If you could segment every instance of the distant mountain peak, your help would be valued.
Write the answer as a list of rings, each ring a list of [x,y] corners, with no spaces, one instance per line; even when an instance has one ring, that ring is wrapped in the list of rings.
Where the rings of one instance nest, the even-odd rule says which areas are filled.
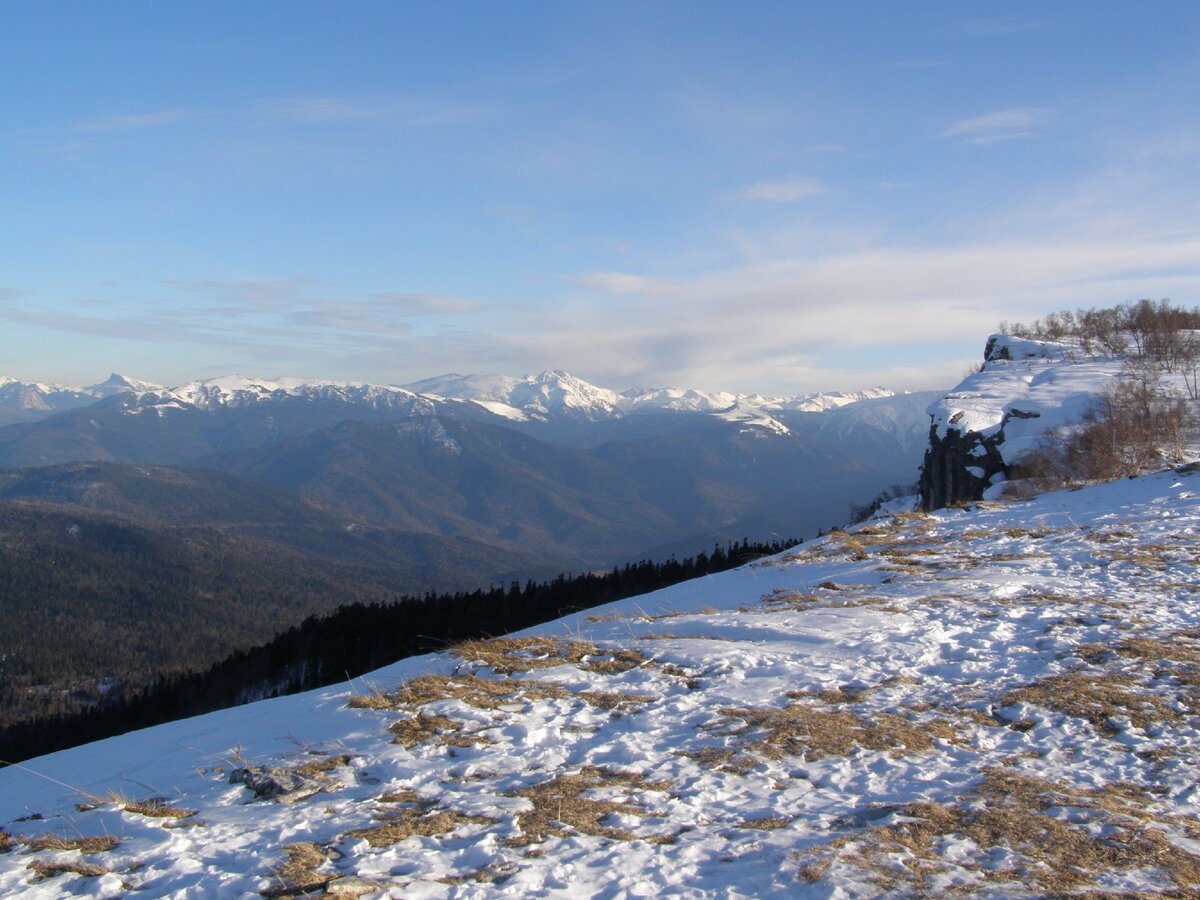
[[[114,372],[105,381],[82,388],[83,392],[98,398],[105,398],[118,393],[131,391],[136,392],[159,391],[167,390],[164,386],[119,374]]]

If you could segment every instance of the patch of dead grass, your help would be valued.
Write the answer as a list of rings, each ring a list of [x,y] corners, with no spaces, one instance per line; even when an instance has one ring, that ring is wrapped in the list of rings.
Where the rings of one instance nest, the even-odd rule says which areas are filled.
[[[316,870],[327,861],[326,851],[314,843],[304,842],[287,845],[283,848],[287,853],[287,859],[272,875],[272,884],[259,893],[265,897],[283,897],[305,895],[322,891],[328,883],[338,876],[332,873],[321,873]]]
[[[1160,698],[1134,689],[1135,680],[1127,674],[1079,671],[1055,675],[1005,694],[1002,702],[1006,705],[1021,702],[1053,710],[1075,718],[1085,719],[1098,730],[1108,734],[1116,733],[1111,721],[1126,715],[1135,727],[1144,728],[1155,722],[1176,722],[1181,715]]]
[[[644,664],[648,659],[636,650],[603,648],[589,641],[577,640],[563,640],[547,637],[530,637],[526,638],[500,638],[466,641],[453,648],[454,654],[469,662],[480,662],[501,674],[508,675],[564,665],[575,665],[585,670],[603,674],[618,674]]]
[[[196,815],[195,811],[172,805],[164,798],[157,797],[139,801],[124,802],[121,806],[123,811],[151,818],[160,818],[183,819],[192,817]]]
[[[761,602],[770,605],[781,605],[796,609],[806,609],[826,601],[829,599],[811,592],[803,592],[776,588],[771,593],[761,595]]]
[[[411,837],[434,837],[448,834],[465,825],[484,825],[493,824],[495,820],[485,817],[468,815],[452,810],[430,808],[430,804],[422,802],[419,806],[386,811],[378,825],[349,832],[348,837],[367,841],[372,848],[388,847]]]
[[[1104,873],[1160,869],[1180,890],[1189,891],[1200,884],[1200,858],[1173,846],[1162,829],[1149,826],[1144,807],[1154,791],[1120,783],[1086,791],[1036,778],[1012,770],[990,769],[969,807],[922,802],[903,806],[889,823],[841,837],[810,852],[798,875],[806,881],[823,879],[833,865],[844,865],[863,873],[882,890],[924,894],[931,890],[931,877],[956,869],[969,873],[985,884],[1032,884],[1042,892],[1055,895],[1079,890]],[[995,869],[995,851],[1005,850],[1017,858],[1005,868]],[[1070,822],[1047,814],[1050,809],[1072,806],[1077,811]],[[964,856],[963,838],[975,846]]]
[[[842,705],[858,703],[875,692],[897,686],[910,686],[919,685],[920,681],[908,675],[891,675],[875,685],[861,686],[840,686],[830,689],[811,691],[791,691],[785,695],[790,699],[809,699],[832,705]]]
[[[737,825],[738,828],[767,831],[771,831],[781,829],[790,825],[793,819],[780,816],[769,816],[765,817],[744,820]]]
[[[354,758],[352,754],[340,754],[336,755],[324,755],[295,767],[291,770],[302,776],[311,777],[326,773],[336,768],[348,765],[350,761]]]
[[[759,761],[752,757],[742,754],[738,749],[714,746],[707,746],[695,749],[675,750],[675,754],[692,760],[704,768],[731,774],[741,775],[759,766]]]
[[[464,731],[462,723],[446,716],[423,713],[416,714],[396,721],[388,729],[394,735],[393,742],[409,749],[421,743],[436,738],[437,742],[445,746],[462,747],[469,747],[491,742],[486,737]]]
[[[0,828],[0,853],[10,852],[15,843],[12,835]]]
[[[387,792],[383,794],[378,798],[378,802],[385,803],[409,803],[420,804],[433,802],[424,798],[414,790],[408,789],[403,790]]]
[[[396,743],[409,747],[433,738],[449,746],[468,746],[491,742],[484,736],[463,731],[463,724],[445,715],[423,711],[423,707],[436,702],[454,700],[476,709],[487,710],[518,710],[531,701],[578,699],[598,708],[612,710],[637,706],[656,698],[646,694],[594,691],[575,692],[557,683],[536,679],[504,678],[500,679],[484,678],[471,674],[454,675],[423,675],[406,682],[393,692],[377,692],[352,698],[349,705],[358,708],[399,711],[408,711],[413,714],[390,725]]]
[[[880,713],[867,717],[847,710],[829,709],[809,702],[798,702],[783,708],[725,708],[721,715],[745,722],[745,733],[755,731],[765,732],[759,740],[745,744],[746,748],[768,758],[776,759],[785,756],[800,756],[809,762],[828,756],[848,756],[858,748],[871,751],[886,751],[893,755],[907,755],[927,752],[933,748],[935,738],[959,743],[959,736],[952,724],[943,720],[920,723],[892,713]]]
[[[52,878],[58,875],[70,873],[84,877],[97,877],[110,873],[109,869],[102,865],[81,860],[61,861],[52,861],[36,859],[27,864],[27,868],[35,873],[39,880]]]
[[[620,814],[635,816],[645,815],[643,808],[630,802],[589,798],[586,793],[595,789],[617,786],[637,790],[664,791],[670,786],[664,782],[650,782],[641,774],[616,772],[595,767],[585,767],[578,773],[559,776],[551,780],[516,791],[507,796],[524,798],[532,804],[532,809],[517,814],[517,823],[523,835],[508,842],[509,846],[518,847],[541,842],[549,836],[563,837],[576,833],[626,841],[635,839],[635,834],[625,829],[608,827],[602,823],[610,816]]]
[[[113,851],[120,843],[117,837],[109,835],[86,837],[66,837],[59,835],[47,834],[28,839],[23,841],[30,850],[35,852],[48,851],[78,851],[87,854]]]

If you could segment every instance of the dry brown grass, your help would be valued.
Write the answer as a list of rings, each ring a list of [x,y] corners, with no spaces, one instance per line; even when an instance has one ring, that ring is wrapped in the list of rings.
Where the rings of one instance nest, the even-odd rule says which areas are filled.
[[[559,776],[552,780],[516,791],[508,796],[523,798],[531,802],[533,809],[517,814],[517,822],[523,836],[508,841],[508,845],[516,847],[544,841],[548,836],[567,836],[574,833],[605,837],[616,840],[633,840],[636,836],[628,830],[604,826],[603,821],[613,814],[644,815],[644,809],[628,802],[588,798],[584,794],[593,789],[616,786],[640,790],[662,791],[669,787],[668,783],[649,782],[641,774],[621,773],[594,767],[585,767],[578,773]],[[658,840],[670,840],[661,836]]]
[[[110,873],[109,869],[101,865],[80,860],[66,861],[51,861],[36,859],[27,864],[27,868],[35,873],[39,879],[47,879],[62,874],[70,873],[85,877],[97,877]]]
[[[431,837],[447,834],[464,825],[482,825],[493,824],[495,820],[486,817],[466,815],[453,810],[433,809],[429,803],[423,802],[418,806],[386,811],[378,825],[349,832],[348,837],[367,841],[372,848],[388,847],[414,836]]]
[[[785,695],[790,699],[802,700],[809,699],[832,705],[856,704],[877,691],[901,685],[919,685],[920,681],[907,675],[892,675],[875,685],[857,687],[853,686],[840,686],[835,688],[812,691],[791,691]]]
[[[741,775],[757,767],[760,763],[755,758],[742,754],[738,749],[714,746],[707,746],[698,749],[674,751],[676,755],[691,759],[704,768],[731,774]]]
[[[325,773],[339,767],[346,766],[354,758],[352,754],[339,754],[337,755],[321,756],[294,768],[293,771],[301,775],[310,777]]]
[[[419,713],[394,722],[388,729],[394,735],[393,743],[399,744],[407,749],[431,739],[436,739],[439,744],[446,746],[467,747],[490,743],[489,739],[483,736],[463,731],[463,724],[446,716]]]
[[[1112,734],[1114,730],[1109,720],[1126,715],[1135,727],[1144,728],[1154,722],[1173,722],[1179,720],[1180,714],[1157,696],[1137,692],[1132,688],[1136,681],[1131,676],[1123,674],[1079,671],[1052,676],[1030,685],[1010,692],[1002,699],[1005,704],[1023,702],[1059,712],[1072,717],[1085,719],[1101,732]]]
[[[770,759],[790,755],[813,761],[826,756],[847,756],[857,748],[874,751],[886,751],[894,755],[920,754],[933,749],[935,738],[958,743],[959,737],[952,724],[943,720],[918,722],[890,713],[881,713],[868,717],[849,711],[827,709],[812,703],[800,702],[781,708],[728,708],[721,711],[724,716],[746,722],[746,731],[766,732],[759,740],[747,743],[746,748]]]
[[[744,820],[737,825],[738,828],[768,831],[781,829],[788,826],[794,820],[790,818],[778,816],[769,816],[760,818]]]
[[[352,698],[349,706],[381,710],[408,711],[413,714],[390,725],[396,743],[409,747],[433,738],[449,746],[468,746],[491,742],[477,733],[463,733],[463,724],[445,715],[425,712],[421,708],[435,702],[453,700],[480,710],[518,710],[531,701],[578,699],[598,708],[613,710],[636,706],[656,699],[650,695],[630,693],[591,691],[575,692],[557,683],[542,680],[509,678],[493,679],[467,675],[422,675],[407,682],[391,693],[377,692]]]
[[[563,640],[547,637],[501,638],[465,641],[452,649],[455,654],[468,662],[480,662],[505,675],[564,665],[575,665],[585,670],[603,674],[617,674],[644,664],[648,660],[636,650],[602,648],[589,641],[577,640]]]
[[[438,701],[455,700],[477,709],[490,710],[519,709],[529,702],[545,700],[578,699],[598,708],[612,710],[634,706],[653,700],[653,696],[642,694],[592,691],[574,692],[556,683],[533,679],[489,679],[470,675],[424,675],[409,681],[392,693],[379,692],[354,698],[349,705],[363,708],[412,711],[414,714],[393,724],[390,729],[396,737],[395,742],[410,747],[434,737],[451,746],[467,746],[489,742],[487,738],[475,733],[462,733],[463,725],[447,716],[419,711],[422,707]]]
[[[1,829],[0,830],[0,853],[9,852],[14,845],[14,839],[9,833]]]
[[[337,876],[332,873],[319,873],[316,869],[327,861],[326,852],[315,843],[305,842],[286,845],[287,859],[272,875],[272,884],[259,893],[265,897],[282,897],[304,895],[322,891],[326,884]]]
[[[378,802],[385,803],[412,803],[419,804],[432,802],[411,789],[405,789],[397,791],[387,792],[383,794],[378,798]]]
[[[192,817],[196,815],[195,811],[171,805],[163,798],[151,798],[146,800],[126,802],[120,806],[124,811],[151,818],[163,818],[182,819]]]
[[[1129,638],[1113,646],[1112,649],[1121,656],[1152,662],[1163,660],[1181,664],[1193,664],[1200,663],[1200,644],[1194,642],[1194,638],[1182,632],[1168,635],[1168,640],[1139,637]]]
[[[646,694],[610,692],[584,691],[576,695],[590,705],[600,709],[609,710],[635,710],[640,708],[642,704],[653,701],[656,697]]]
[[[782,605],[797,609],[806,609],[820,603],[827,602],[828,598],[809,592],[791,591],[777,588],[769,594],[762,595],[761,600],[764,604],[775,605]]]
[[[1083,791],[1009,770],[989,769],[969,808],[931,803],[914,803],[900,809],[897,821],[842,837],[812,852],[798,874],[811,882],[823,877],[834,863],[847,865],[867,875],[880,889],[925,895],[930,889],[930,876],[956,868],[974,874],[980,882],[1035,886],[1041,892],[1055,895],[1078,891],[1104,873],[1158,868],[1183,892],[1200,886],[1200,859],[1170,844],[1162,830],[1149,826],[1144,804],[1153,791],[1121,784]],[[1019,857],[1010,868],[994,870],[994,850],[1005,849]],[[1067,806],[1077,809],[1070,822],[1046,814],[1048,809]],[[946,838],[959,838],[952,862],[942,857]],[[975,845],[974,856],[965,859],[960,841],[965,838]]]
[[[474,675],[421,675],[405,683],[392,693],[364,695],[365,699],[357,704],[352,700],[351,705],[375,709],[415,709],[431,703],[447,700],[457,700],[477,709],[493,710],[522,704],[526,701],[567,698],[572,693],[560,685],[550,682],[535,680],[481,678]]]
[[[24,841],[27,847],[33,852],[50,851],[72,851],[77,850],[86,854],[113,851],[120,843],[118,838],[109,835],[90,837],[68,837],[47,834],[35,837]]]

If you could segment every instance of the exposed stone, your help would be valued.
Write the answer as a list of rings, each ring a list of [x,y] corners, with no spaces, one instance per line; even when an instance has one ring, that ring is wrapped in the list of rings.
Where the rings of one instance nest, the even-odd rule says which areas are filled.
[[[229,779],[231,784],[245,784],[257,797],[285,804],[289,804],[311,796],[322,791],[333,790],[341,786],[339,781],[319,773],[308,774],[287,768],[272,766],[255,767],[251,766],[234,770]]]
[[[347,876],[330,881],[325,887],[325,897],[350,898],[362,897],[385,890],[385,886],[375,882],[368,881],[357,876]]]

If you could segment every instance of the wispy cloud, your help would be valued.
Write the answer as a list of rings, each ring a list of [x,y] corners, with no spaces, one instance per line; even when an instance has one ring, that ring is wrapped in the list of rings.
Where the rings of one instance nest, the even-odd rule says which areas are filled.
[[[145,129],[174,123],[193,117],[195,113],[184,109],[171,109],[158,111],[104,116],[86,119],[76,123],[75,128],[80,131],[121,131]]]
[[[457,100],[411,96],[344,97],[336,96],[302,96],[281,99],[270,105],[270,114],[279,121],[313,125],[348,123],[370,123],[400,127],[443,127],[473,122],[493,116],[498,111],[494,105],[480,102],[465,102]]]
[[[1034,107],[1015,107],[961,120],[953,124],[937,136],[944,138],[959,139],[974,143],[990,143],[998,141],[1033,136],[1032,128],[1044,121],[1048,114],[1046,109]]]
[[[323,285],[320,281],[304,276],[294,276],[285,278],[267,279],[251,279],[231,281],[223,280],[205,280],[195,281],[169,280],[162,283],[174,289],[211,298],[219,298],[221,302],[238,306],[243,305],[256,308],[278,309],[289,307],[302,302]]]
[[[779,180],[758,182],[748,186],[738,193],[744,199],[781,203],[791,203],[827,192],[828,188],[817,180],[805,177],[791,177]]]
[[[475,299],[432,294],[377,293],[370,298],[375,306],[388,308],[397,315],[408,316],[457,315],[477,312],[485,308],[486,304]]]

